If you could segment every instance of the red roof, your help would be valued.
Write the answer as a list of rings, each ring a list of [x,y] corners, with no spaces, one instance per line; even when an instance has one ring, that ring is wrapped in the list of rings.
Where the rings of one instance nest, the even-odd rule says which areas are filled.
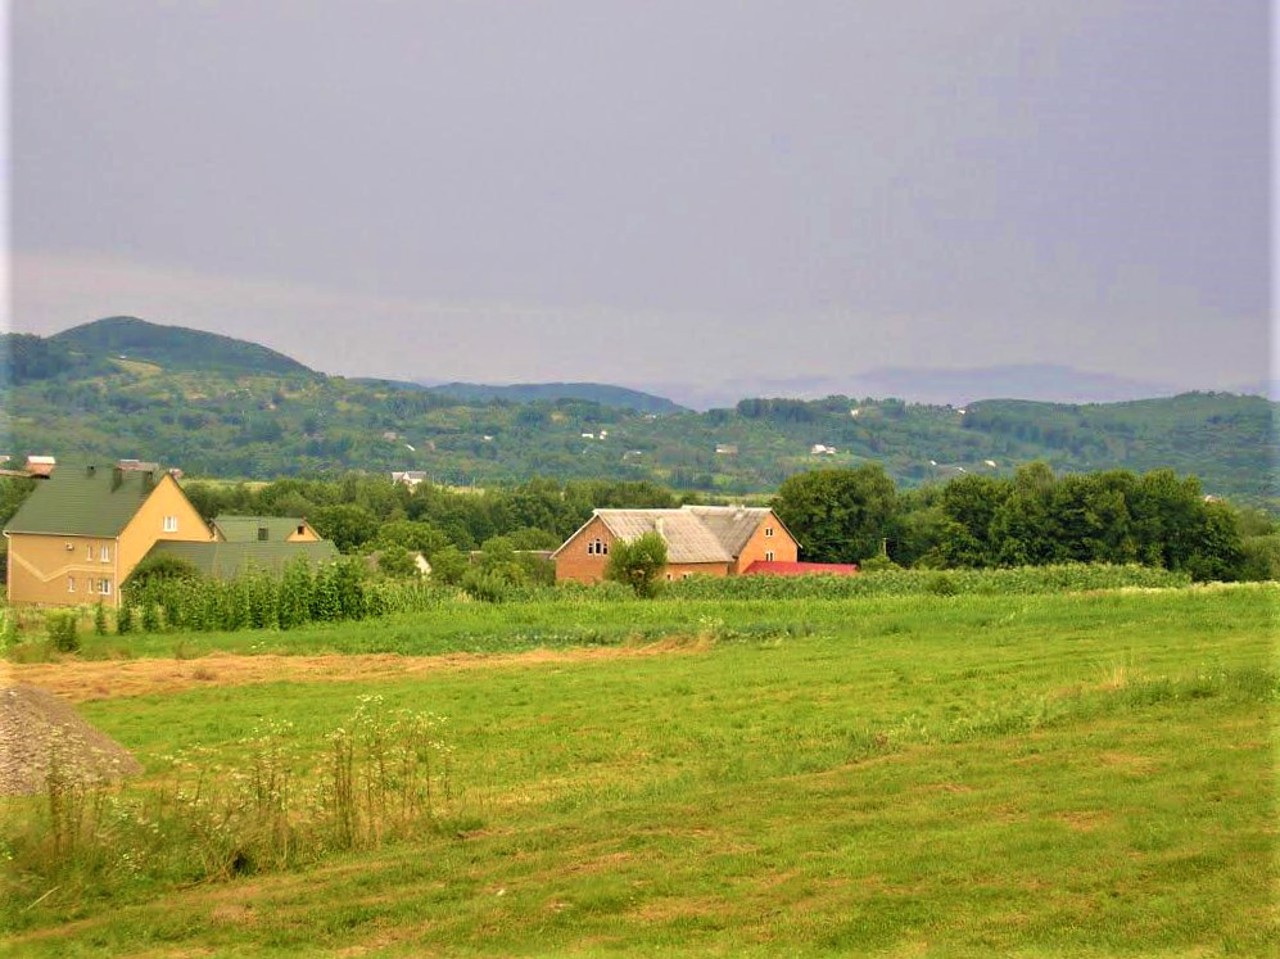
[[[860,568],[855,564],[838,564],[807,562],[795,562],[763,561],[757,560],[744,570],[744,575],[772,575],[785,576],[818,575],[852,576],[858,574]]]

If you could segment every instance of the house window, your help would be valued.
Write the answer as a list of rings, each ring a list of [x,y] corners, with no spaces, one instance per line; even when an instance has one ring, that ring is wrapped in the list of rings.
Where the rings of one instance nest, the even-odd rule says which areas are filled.
[[[74,576],[68,576],[67,581],[67,591],[70,593],[74,593],[76,590],[76,584]]]
[[[765,537],[774,537],[774,527],[766,527],[764,530]]]
[[[98,592],[104,596],[108,596],[111,594],[112,586],[111,580],[103,577],[98,584]]]
[[[165,516],[163,519],[162,528],[164,532],[176,532],[178,529],[178,520],[177,516]]]
[[[86,549],[86,558],[89,562],[93,560],[93,544],[87,544]]]
[[[100,549],[100,562],[110,562],[110,547],[104,544]]]
[[[587,543],[587,553],[590,555],[608,555],[608,544],[599,538],[597,538]]]
[[[775,559],[775,552],[771,550],[765,551],[765,562],[773,562]]]

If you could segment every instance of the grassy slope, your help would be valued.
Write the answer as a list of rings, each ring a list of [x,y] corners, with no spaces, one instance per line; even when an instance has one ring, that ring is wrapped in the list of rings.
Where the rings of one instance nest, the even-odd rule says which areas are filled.
[[[1275,931],[1274,675],[1261,676],[1274,654],[1274,588],[1064,596],[878,600],[825,608],[807,602],[776,611],[813,624],[813,635],[695,645],[683,653],[613,662],[521,666],[370,684],[296,683],[94,703],[83,712],[155,768],[166,753],[203,744],[234,763],[237,739],[263,717],[289,717],[315,743],[367,693],[450,716],[462,810],[484,821],[483,829],[328,861],[310,870],[171,892],[140,887],[122,903],[54,894],[30,911],[7,910],[24,931],[4,941],[10,954],[299,955],[353,948],[368,954],[779,954],[968,955],[1265,954]],[[520,642],[519,609],[496,632]],[[740,615],[726,603],[722,618],[725,631]]]

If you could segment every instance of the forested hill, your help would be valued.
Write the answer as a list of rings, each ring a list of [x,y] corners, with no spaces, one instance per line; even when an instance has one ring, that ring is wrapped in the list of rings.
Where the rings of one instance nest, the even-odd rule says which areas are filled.
[[[248,373],[313,374],[312,370],[283,354],[256,344],[216,334],[184,328],[154,324],[134,317],[118,316],[101,319],[69,329],[48,338],[51,343],[82,355],[124,358],[157,364],[171,371],[219,371],[232,374]]]
[[[627,388],[597,383],[565,383],[519,384],[501,386],[456,382],[428,387],[433,392],[463,401],[483,403],[495,400],[507,400],[520,403],[566,399],[581,400],[646,413],[670,414],[684,411],[683,407],[666,398]]]
[[[137,457],[179,466],[194,475],[259,478],[362,471],[421,470],[443,483],[489,485],[522,481],[531,477],[649,479],[672,487],[724,493],[772,492],[789,475],[817,468],[879,462],[902,487],[974,473],[1009,475],[1021,464],[1042,459],[1058,471],[1169,468],[1200,477],[1206,491],[1241,501],[1276,506],[1273,423],[1277,405],[1260,397],[1202,393],[1125,403],[1076,405],[1000,400],[978,402],[961,409],[881,399],[748,399],[727,410],[644,412],[581,399],[459,399],[419,387],[325,376],[254,345],[184,330],[164,344],[123,345],[122,334],[141,321],[111,320],[46,339],[18,334],[4,339],[9,360],[0,379],[1,453],[49,453],[64,459]]]

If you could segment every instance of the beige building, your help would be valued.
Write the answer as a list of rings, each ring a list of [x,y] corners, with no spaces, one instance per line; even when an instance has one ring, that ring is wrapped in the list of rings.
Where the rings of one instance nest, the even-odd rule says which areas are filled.
[[[64,606],[101,602],[118,608],[120,586],[144,557],[166,553],[191,563],[201,574],[229,579],[251,567],[277,570],[298,554],[315,563],[337,559],[337,550],[302,518],[219,516],[212,527],[206,523],[182,491],[173,475],[154,464],[125,460],[113,466],[59,466],[35,488],[3,531],[8,541],[7,593],[9,602]]]
[[[154,469],[134,469],[117,466],[58,467],[31,494],[3,531],[8,541],[7,593],[10,602],[67,605],[102,602],[110,606],[119,605],[119,585],[158,541],[210,541],[211,531],[169,473]]]

